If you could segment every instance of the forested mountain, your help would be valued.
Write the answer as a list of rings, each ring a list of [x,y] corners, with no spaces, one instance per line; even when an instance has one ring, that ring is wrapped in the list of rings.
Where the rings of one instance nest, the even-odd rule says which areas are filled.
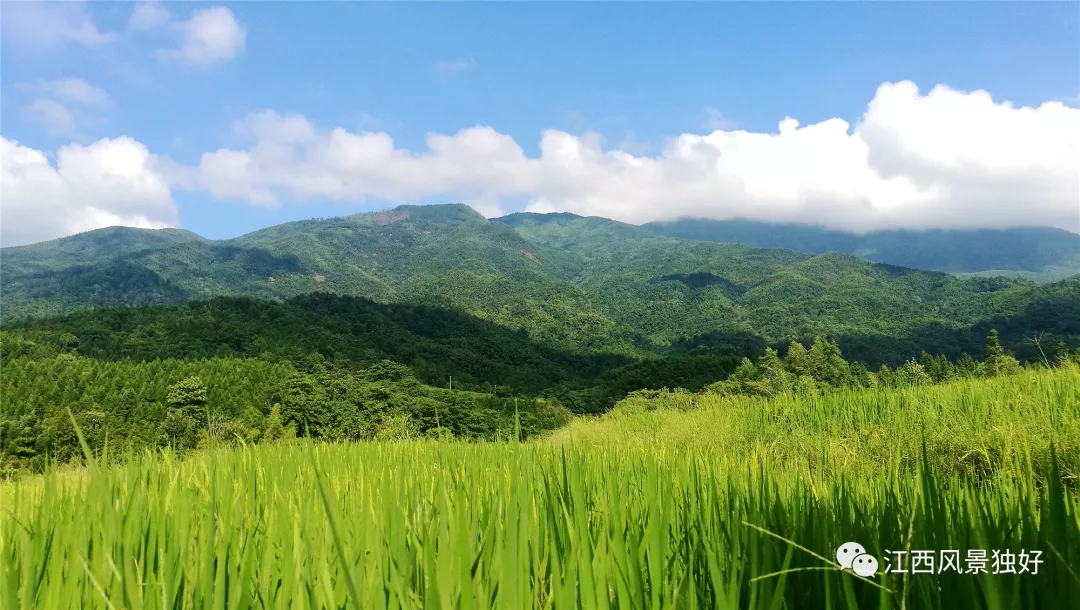
[[[276,301],[318,292],[369,298],[375,301],[453,309],[527,335],[531,342],[562,353],[612,353],[640,360],[691,346],[699,352],[730,353],[739,336],[779,345],[820,335],[835,337],[867,362],[903,362],[929,341],[951,351],[969,335],[980,341],[989,322],[1000,326],[1004,340],[1013,343],[1039,332],[1049,333],[1048,341],[1075,342],[1080,334],[1077,321],[1056,322],[1080,300],[1076,279],[1040,286],[1026,280],[995,277],[962,279],[946,274],[878,264],[840,253],[809,255],[793,251],[663,237],[648,229],[609,220],[564,214],[514,214],[491,222],[464,205],[404,206],[384,212],[283,224],[227,241],[207,241],[187,232],[104,229],[36,245],[4,249],[0,256],[2,314],[5,320],[69,312],[95,305],[177,304],[221,296],[239,296]],[[956,339],[942,346],[941,336]]]
[[[1080,235],[1060,229],[1040,227],[993,230],[889,230],[858,234],[803,224],[762,222],[743,219],[723,220],[685,218],[680,220],[649,223],[643,227],[654,234],[689,239],[728,243],[738,243],[764,248],[781,248],[812,254],[839,252],[854,255],[871,261],[913,268],[958,273],[999,273],[1052,281],[1080,273]]]
[[[359,370],[385,358],[408,365],[421,381],[445,387],[452,375],[458,388],[492,392],[498,384],[506,395],[518,390],[533,394],[561,383],[594,380],[604,372],[632,362],[628,357],[612,354],[560,351],[531,341],[526,334],[454,310],[420,305],[382,304],[363,298],[314,293],[279,302],[231,297],[223,297],[181,305],[112,308],[82,311],[55,318],[37,319],[5,325],[7,331],[42,345],[52,345],[101,360],[205,359],[215,357],[260,358],[271,361],[287,360],[301,364],[313,358]]]
[[[577,256],[573,282],[599,305],[605,315],[646,335],[656,345],[726,331],[746,331],[761,336],[766,342],[783,344],[820,335],[838,337],[847,352],[859,345],[857,359],[872,362],[896,362],[918,354],[918,346],[931,340],[939,350],[956,356],[986,335],[984,325],[991,320],[1008,331],[1007,338],[1023,351],[1022,338],[1045,332],[1054,340],[1074,341],[1080,337],[1080,318],[1068,314],[1080,310],[1080,276],[1039,287],[1028,281],[998,277],[960,279],[947,274],[877,264],[839,253],[808,255],[786,250],[757,249],[738,244],[722,244],[666,238],[637,227],[599,218],[584,218],[568,214],[515,214],[500,219],[536,244]],[[867,347],[888,344],[890,349]]]
[[[788,387],[865,385],[873,369],[879,382],[896,375],[947,379],[949,369],[976,375],[994,361],[1057,361],[1080,345],[1080,276],[1041,286],[1023,278],[966,277],[875,263],[837,252],[818,254],[667,237],[643,227],[567,214],[516,214],[490,221],[464,206],[399,207],[388,212],[288,223],[225,241],[210,241],[186,231],[111,228],[0,252],[0,306],[3,314],[0,428],[3,467],[41,469],[45,455],[67,460],[78,452],[72,417],[97,451],[111,438],[122,438],[125,447],[200,447],[224,442],[277,439],[295,433],[334,439],[395,438],[422,435],[491,438],[541,433],[564,423],[571,413],[601,413],[634,391],[714,386],[740,392],[772,388],[781,377]],[[786,377],[774,364],[783,357]]]
[[[380,301],[453,307],[514,328],[524,328],[547,343],[629,353],[635,350],[625,331],[599,315],[585,295],[554,272],[559,260],[557,253],[541,252],[504,224],[490,222],[465,205],[401,207],[387,212],[287,223],[230,240],[176,240],[171,232],[106,229],[25,247],[5,249],[0,254],[0,276],[3,282],[0,313],[6,319],[57,314],[93,306],[179,303],[218,296],[247,296],[265,299],[280,299],[317,292],[366,297]],[[112,253],[99,242],[129,239]]]
[[[767,344],[783,344],[820,335],[840,338],[860,347],[862,361],[895,362],[916,354],[923,343],[997,319],[1006,339],[1036,332],[1077,299],[1075,281],[1039,286],[1028,281],[998,277],[959,278],[948,274],[881,265],[843,254],[806,255],[789,250],[666,238],[646,229],[611,220],[564,215],[517,214],[489,221],[465,205],[402,206],[387,212],[286,223],[226,241],[208,241],[182,230],[103,229],[37,245],[0,249],[0,320],[69,312],[88,307],[180,303],[223,296],[278,300],[316,293],[363,297],[381,302],[454,309],[527,334],[529,340],[560,352],[616,353],[637,358],[669,352],[680,344],[706,351],[718,339],[730,355],[732,338],[752,336]],[[1051,338],[1069,341],[1078,330],[1067,327]]]

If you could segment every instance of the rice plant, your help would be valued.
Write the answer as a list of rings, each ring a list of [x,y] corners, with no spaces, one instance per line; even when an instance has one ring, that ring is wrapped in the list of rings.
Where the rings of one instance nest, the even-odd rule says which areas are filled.
[[[116,468],[90,460],[85,471],[55,470],[1,486],[0,597],[4,608],[791,608],[1068,608],[1080,597],[1080,514],[1076,488],[1080,371],[1067,369],[884,394],[871,391],[773,400],[661,395],[595,420],[577,422],[552,438],[521,443],[473,443],[430,441],[264,445],[200,453],[182,460],[168,454],[145,453]],[[987,573],[885,573],[886,565],[866,579],[836,566],[834,552],[851,540],[881,560],[896,550],[987,550]],[[1036,572],[993,574],[988,560],[993,550],[1012,553],[1041,551]]]

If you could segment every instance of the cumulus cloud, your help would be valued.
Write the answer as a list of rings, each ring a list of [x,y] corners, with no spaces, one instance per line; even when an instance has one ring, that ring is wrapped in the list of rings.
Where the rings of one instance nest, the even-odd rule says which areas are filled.
[[[306,118],[298,115],[284,116],[266,110],[234,124],[234,131],[256,140],[249,150],[222,149],[204,154],[196,168],[173,167],[170,176],[185,187],[208,190],[217,197],[238,199],[257,204],[276,204],[283,199],[323,197],[351,201],[370,199],[400,201],[437,197],[464,197],[489,204],[510,193],[525,192],[533,182],[529,160],[511,137],[484,126],[465,129],[452,136],[432,134],[427,137],[428,153],[415,153],[397,148],[388,134],[372,132],[353,133],[341,128],[319,133]]]
[[[159,228],[176,224],[177,215],[168,184],[154,166],[154,159],[142,144],[127,137],[100,140],[87,146],[71,145],[58,149],[54,165],[43,152],[0,137],[0,190],[2,197],[0,208],[0,245],[10,246],[50,239],[107,226],[123,225],[147,228]]]
[[[39,48],[55,48],[70,44],[76,44],[86,46],[98,46],[116,41],[115,33],[101,31],[81,3],[69,2],[50,3],[36,2],[11,2],[4,5],[3,25],[4,37],[27,46]]]
[[[196,165],[183,165],[152,156],[142,145],[128,137],[60,149],[53,166],[43,153],[3,140],[3,241],[21,243],[111,224],[162,226],[176,221],[169,186],[208,192],[216,198],[269,206],[312,200],[335,200],[348,203],[462,201],[490,216],[521,207],[536,212],[566,211],[638,223],[688,216],[803,222],[856,231],[890,228],[996,228],[1044,225],[1080,232],[1080,110],[1052,101],[1036,107],[1017,107],[981,91],[963,92],[940,86],[922,94],[912,82],[882,84],[855,125],[836,118],[805,126],[787,116],[772,133],[720,128],[706,134],[680,134],[654,155],[606,147],[600,134],[549,130],[542,135],[539,155],[528,156],[512,137],[485,126],[468,127],[453,134],[429,134],[423,151],[398,147],[388,133],[319,127],[303,115],[261,111],[233,122],[233,137],[240,145],[204,153]]]
[[[198,165],[174,173],[186,187],[208,190],[216,196],[262,204],[317,198],[356,201],[462,200],[493,212],[506,200],[526,200],[528,211],[567,211],[639,223],[686,216],[804,222],[857,231],[891,228],[993,228],[1047,224],[1080,232],[1080,110],[1055,102],[1027,108],[993,100],[986,91],[962,92],[940,85],[924,95],[911,82],[883,83],[855,126],[839,118],[804,126],[787,116],[773,133],[718,129],[707,134],[681,134],[656,155],[636,155],[621,149],[605,149],[598,134],[575,135],[551,129],[542,135],[539,157],[528,157],[511,137],[479,125],[450,135],[429,134],[426,151],[414,152],[397,147],[389,135],[381,132],[352,133],[344,129],[319,130],[302,116],[261,112],[236,124],[254,144],[244,149],[224,149],[204,154]]]
[[[175,24],[182,36],[181,48],[159,52],[162,57],[180,60],[191,64],[206,65],[230,60],[235,58],[244,50],[246,41],[246,29],[237,20],[231,10],[226,7],[219,6],[197,10],[189,20]]]

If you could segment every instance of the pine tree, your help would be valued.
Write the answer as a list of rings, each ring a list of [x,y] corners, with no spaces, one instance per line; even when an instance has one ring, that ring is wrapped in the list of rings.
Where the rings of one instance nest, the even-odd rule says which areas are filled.
[[[262,435],[262,440],[267,441],[277,441],[284,440],[295,437],[295,428],[291,426],[285,427],[281,414],[281,408],[280,404],[274,404],[268,417],[265,429]]]
[[[957,376],[967,378],[980,376],[980,364],[968,354],[965,351],[961,356],[954,368],[955,374]]]
[[[987,357],[983,364],[982,370],[984,376],[991,377],[995,376],[1016,374],[1020,369],[1019,364],[1015,358],[1008,354],[1000,343],[996,329],[991,329],[987,338],[987,345],[986,347]]]

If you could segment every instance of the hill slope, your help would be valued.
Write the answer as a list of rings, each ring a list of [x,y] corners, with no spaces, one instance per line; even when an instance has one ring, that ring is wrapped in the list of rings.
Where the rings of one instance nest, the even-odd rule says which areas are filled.
[[[1041,290],[1029,281],[996,277],[961,279],[945,274],[877,264],[844,254],[803,255],[792,251],[662,237],[647,229],[605,219],[562,215],[514,214],[491,222],[464,205],[404,206],[384,212],[283,224],[230,240],[212,242],[182,231],[99,230],[47,243],[3,250],[0,262],[3,284],[0,300],[4,320],[69,312],[90,306],[176,304],[222,296],[281,300],[318,292],[369,298],[377,302],[452,308],[523,333],[538,344],[564,351],[617,353],[637,358],[688,348],[707,353],[741,353],[748,342],[784,343],[817,335],[857,338],[870,345],[913,346],[910,338],[961,332],[992,319],[1023,319],[1035,324],[1080,300],[1069,286]],[[867,347],[866,360],[889,361],[918,354],[875,352]],[[1071,326],[1050,338],[1073,340]],[[1053,306],[1038,305],[1051,294],[1058,299]],[[1034,319],[1026,313],[1033,307],[1042,313]]]
[[[686,218],[673,221],[648,223],[645,228],[652,233],[671,237],[729,243],[739,243],[765,248],[783,248],[805,253],[843,252],[877,262],[913,268],[958,273],[991,273],[1010,274],[1050,281],[1080,273],[1080,235],[1059,229],[1041,227],[998,230],[898,230],[871,232],[862,235],[801,224],[770,223],[739,219],[725,221]]]
[[[561,249],[578,258],[573,280],[609,318],[638,330],[659,345],[716,331],[751,331],[771,342],[785,342],[818,334],[838,336],[865,334],[887,337],[907,337],[927,327],[960,329],[994,317],[1020,315],[1030,304],[1056,291],[1051,286],[1040,292],[1031,282],[1004,278],[959,279],[947,274],[877,264],[839,253],[808,255],[786,250],[764,250],[741,245],[682,240],[655,235],[645,229],[600,218],[584,218],[566,214],[516,214],[500,219],[539,246]],[[1080,295],[1066,288],[1067,302],[1080,301]]]

